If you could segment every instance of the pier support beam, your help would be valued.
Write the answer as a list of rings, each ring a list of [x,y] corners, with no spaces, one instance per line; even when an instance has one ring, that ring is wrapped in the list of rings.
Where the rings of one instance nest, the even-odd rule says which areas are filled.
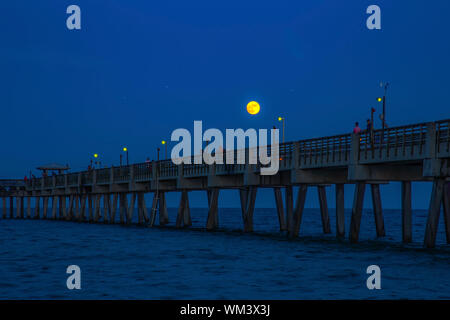
[[[277,187],[274,188],[274,193],[277,210],[278,217],[279,221],[280,231],[286,231],[287,229],[284,213],[284,210],[282,196],[281,188]]]
[[[155,192],[153,196],[152,207],[151,206],[150,221],[150,226],[153,227],[155,222],[157,210],[159,208],[157,208],[159,200],[159,196],[158,192]]]
[[[66,198],[67,198],[66,196],[62,196],[61,198],[62,202],[61,205],[62,203],[62,208],[59,209],[62,209],[62,216],[60,216],[60,219],[66,219],[67,217],[67,213]]]
[[[318,195],[320,206],[321,216],[322,220],[323,232],[324,234],[328,234],[331,233],[330,222],[329,214],[328,210],[325,186],[319,186],[317,187],[318,191]]]
[[[72,221],[78,221],[80,216],[80,195],[78,194],[77,193],[74,197],[74,212],[72,217]]]
[[[28,219],[31,218],[31,197],[27,197],[27,217]]]
[[[55,219],[56,219],[57,209],[58,207],[57,202],[57,198],[58,197],[54,196],[52,198],[52,217],[50,218]]]
[[[435,245],[437,231],[442,200],[445,180],[441,179],[438,179],[433,182],[433,186],[432,191],[430,202],[427,222],[424,243],[425,247],[429,248],[433,248]]]
[[[181,228],[183,226],[188,227],[192,225],[191,216],[191,214],[189,208],[189,203],[188,192],[184,189],[181,193],[180,205],[178,208],[178,212],[176,226],[177,228]]]
[[[87,195],[88,205],[89,213],[88,220],[89,222],[93,222],[93,217],[94,213],[93,212],[93,201],[92,197],[94,197],[90,194]]]
[[[126,219],[126,223],[129,224],[133,223],[132,222],[132,219],[135,208],[136,193],[131,193],[130,205],[129,206],[127,215]]]
[[[411,181],[403,181],[401,184],[401,197],[402,219],[402,239],[403,243],[408,243],[412,242],[412,219],[411,186]]]
[[[168,212],[167,207],[165,194],[164,192],[160,192],[159,195],[159,224],[161,225],[165,225],[169,223]]]
[[[378,184],[371,184],[371,190],[372,198],[373,210],[376,228],[376,231],[377,237],[384,237],[385,235],[384,219],[383,218],[382,207],[380,189],[380,185]]]
[[[24,197],[20,197],[20,217],[22,220],[25,216],[24,215],[24,208],[25,210],[24,203],[24,199],[25,201]]]
[[[109,222],[111,223],[115,223],[117,210],[117,203],[119,195],[120,194],[114,193],[113,196],[111,210],[111,216]]]
[[[35,198],[35,210],[34,219],[39,219],[40,217],[40,198],[41,197],[37,196]]]
[[[60,196],[58,197],[59,201],[58,216],[59,219],[62,219],[63,217],[63,209],[65,206],[65,200],[64,202],[65,197],[64,196]]]
[[[363,208],[364,197],[366,184],[363,182],[357,182],[355,186],[355,191],[353,204],[351,221],[350,228],[350,242],[354,243],[358,242],[362,214]]]
[[[103,217],[104,223],[109,223],[109,222],[111,219],[111,198],[110,194],[106,194],[103,196],[103,200],[104,210]]]
[[[94,197],[94,222],[97,223],[101,218],[101,207],[100,209],[101,203],[101,194],[96,194]]]
[[[21,197],[16,197],[17,210],[16,214],[16,218],[23,219],[24,217],[24,198],[20,196]]]
[[[345,207],[344,188],[344,184],[337,184],[335,185],[336,195],[336,236],[339,238],[344,238],[345,236]]]
[[[16,197],[16,214],[15,218],[18,219],[20,218],[20,197]]]
[[[74,195],[71,194],[69,197],[69,205],[67,209],[66,217],[65,218],[67,221],[72,220],[73,216],[74,199]]]
[[[9,216],[11,219],[14,218],[14,197],[10,197],[10,214]]]
[[[450,183],[448,182],[447,182],[444,187],[443,199],[444,219],[445,224],[446,238],[447,244],[450,244]]]
[[[181,194],[180,204],[178,210],[177,218],[176,223],[176,227],[178,227],[179,228],[183,226],[187,227],[192,225],[190,214],[189,204],[188,197],[188,192],[184,189]]]
[[[6,197],[2,197],[2,203],[3,207],[2,216],[3,219],[6,219],[7,215],[7,201]]]
[[[138,216],[139,218],[138,223],[141,224],[148,223],[149,220],[146,205],[145,200],[145,196],[143,192],[139,192],[138,195]]]
[[[291,228],[289,230],[289,238],[293,238],[298,237],[300,230],[306,197],[307,193],[308,185],[306,184],[301,184],[298,191],[297,198],[294,211],[293,211]],[[289,206],[292,208],[293,207],[292,194],[291,195],[291,201]]]
[[[119,198],[119,207],[120,223],[123,224],[125,223],[125,217],[127,214],[128,202],[126,193],[120,193]]]
[[[218,228],[218,205],[219,189],[217,188],[211,188],[213,189],[207,191],[208,193],[208,202],[209,208],[207,221],[206,228],[208,230],[213,230],[217,228]]]
[[[48,207],[49,197],[47,196],[43,198],[43,219],[47,219],[48,217]]]
[[[241,209],[243,216],[244,232],[253,232],[253,219],[256,197],[257,191],[257,187],[252,186],[244,190],[240,190]]]
[[[82,194],[80,197],[80,210],[79,221],[83,221],[82,222],[86,221],[86,202],[87,196],[86,194]]]
[[[293,190],[292,186],[287,186],[285,189],[285,193],[286,213],[286,219],[287,223],[288,235],[290,237],[292,236],[293,224],[294,223],[293,218]]]

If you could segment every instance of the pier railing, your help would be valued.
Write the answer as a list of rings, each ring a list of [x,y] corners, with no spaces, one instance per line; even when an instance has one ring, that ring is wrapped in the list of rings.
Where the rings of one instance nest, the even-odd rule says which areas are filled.
[[[446,158],[450,157],[450,120],[442,120],[444,121],[440,121],[436,122],[436,132],[437,138],[436,136],[437,144],[437,154],[439,158]]]
[[[361,139],[359,151],[359,163],[386,162],[423,159],[426,155],[426,147],[428,131],[432,129],[429,124],[425,123],[413,125],[389,128],[382,130],[374,130],[373,133],[367,131],[361,134]]]
[[[436,122],[422,123],[363,132],[358,136],[351,134],[346,134],[288,142],[279,144],[279,170],[303,169],[335,167],[344,167],[350,164],[352,154],[356,154],[355,160],[361,164],[386,163],[400,161],[415,161],[432,157],[439,158],[450,158],[450,120],[442,120]],[[75,187],[81,185],[89,186],[94,184],[127,183],[132,180],[139,182],[146,182],[154,179],[165,180],[176,179],[181,176],[185,178],[199,178],[208,176],[211,172],[211,166],[206,164],[194,164],[194,158],[191,158],[191,164],[176,165],[170,160],[163,160],[116,167],[96,169],[81,172],[34,178],[26,184],[27,189],[36,190],[69,187]],[[216,164],[214,174],[219,175],[231,175],[244,174],[247,168],[246,164],[238,164],[237,151],[233,149],[234,158],[234,164]],[[270,157],[272,151],[270,144],[267,148],[267,156]],[[20,180],[7,180],[18,185]],[[247,158],[250,151],[246,149],[244,153]],[[0,186],[5,183],[5,180],[0,180]],[[260,166],[256,165],[254,170],[259,170]],[[222,156],[226,159],[226,151]],[[351,150],[356,147],[356,153]]]
[[[303,169],[325,167],[336,167],[348,165],[350,155],[352,136],[351,134],[346,134],[340,135],[298,141],[299,149],[299,153],[298,157],[299,161],[299,168]]]

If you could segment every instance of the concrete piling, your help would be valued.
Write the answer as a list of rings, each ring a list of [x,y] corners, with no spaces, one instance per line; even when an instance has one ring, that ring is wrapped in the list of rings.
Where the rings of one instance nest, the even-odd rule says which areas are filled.
[[[445,225],[446,237],[447,244],[450,244],[450,183],[448,182],[447,182],[444,187],[443,200],[442,199],[443,205],[444,221]]]
[[[166,202],[165,193],[164,192],[160,192],[159,195],[159,223],[161,226],[169,223],[169,220],[167,206]]]
[[[308,187],[308,185],[304,184],[303,184],[299,186],[299,187],[296,204],[295,203],[295,208],[293,214],[291,227],[288,234],[289,238],[293,238],[298,237],[302,220],[303,213]],[[292,200],[290,206],[292,207],[293,205]]]
[[[384,237],[385,235],[384,219],[383,218],[381,199],[380,189],[380,185],[378,184],[371,184],[371,188],[372,200],[374,217],[375,221],[376,231],[377,237]]]
[[[364,197],[366,184],[363,182],[357,182],[355,187],[355,191],[353,204],[351,220],[350,229],[350,242],[355,243],[358,241],[361,221],[363,208]]]
[[[323,231],[324,234],[328,234],[331,233],[330,222],[329,214],[328,210],[325,186],[318,186],[317,188],[321,214]]]
[[[245,200],[243,203],[241,195],[241,208],[243,205],[243,212],[244,212],[243,216],[244,232],[252,232],[253,230],[253,218],[255,206],[256,197],[257,191],[257,187],[252,186],[247,189],[244,194]]]
[[[339,238],[344,238],[345,236],[345,215],[344,188],[344,184],[337,184],[335,185],[336,193],[336,236]]]
[[[38,196],[36,197],[35,198],[35,212],[34,217],[35,219],[39,219],[40,217],[40,197]]]
[[[181,194],[180,203],[178,210],[177,218],[176,223],[176,227],[180,228],[181,226],[187,227],[192,225],[190,214],[188,195],[188,192],[184,189]]]
[[[411,199],[412,201],[411,194],[411,181],[402,181],[401,184],[401,200],[402,222],[402,239],[403,243],[408,243],[412,242],[412,206]]]
[[[10,219],[14,218],[14,197],[10,197],[10,213],[9,218],[12,218]]]
[[[99,222],[99,221],[101,217],[101,194],[96,194],[94,197],[94,219],[93,219],[95,223]]]
[[[292,234],[293,226],[294,222],[293,217],[293,190],[292,186],[287,186],[285,189],[285,193],[286,213],[286,220],[287,224],[288,234],[291,238]]]
[[[5,219],[6,219],[7,215],[7,201],[6,197],[2,197],[2,202],[3,208],[2,215],[3,213],[2,218]]]
[[[152,207],[151,206],[150,221],[150,225],[151,227],[154,226],[155,221],[158,208],[157,208],[159,201],[159,196],[158,192],[155,192],[153,196]]]
[[[208,194],[209,204],[208,216],[206,225],[206,229],[209,230],[213,230],[217,228],[218,228],[218,205],[219,189],[217,188],[212,188]]]
[[[43,200],[43,219],[47,219],[48,217],[48,207],[49,197],[47,196],[45,196]]]
[[[73,221],[78,221],[80,216],[80,194],[79,196],[78,194],[74,196],[74,210],[72,218]]]
[[[50,218],[55,219],[56,219],[57,209],[57,198],[58,197],[54,196],[52,198],[52,217]]]
[[[111,195],[109,194],[105,194],[103,197],[104,210],[103,217],[104,222],[108,224],[111,219]]]
[[[119,196],[119,194],[114,192],[112,200],[111,212],[111,216],[109,222],[111,223],[115,223],[116,219],[117,207],[117,203]]]
[[[131,224],[132,223],[132,219],[135,208],[136,193],[131,193],[130,205],[129,206],[126,218],[126,222],[127,224]]]
[[[82,194],[80,197],[80,210],[79,221],[83,222],[86,221],[86,202],[87,196],[86,194]]]
[[[94,218],[93,215],[94,217],[93,199],[93,195],[89,194],[87,197],[88,203],[89,214],[88,219],[89,222],[93,222]]]
[[[281,188],[279,187],[275,187],[274,189],[274,193],[277,211],[278,219],[279,221],[280,231],[286,231],[287,229],[284,213],[283,201],[282,196]]]
[[[444,187],[445,180],[441,179],[436,179],[433,183],[432,193],[431,196],[429,208],[424,243],[424,247],[431,248],[435,247],[436,236],[438,227],[439,217],[440,213]]]
[[[31,197],[27,197],[27,218],[30,219],[31,217]]]

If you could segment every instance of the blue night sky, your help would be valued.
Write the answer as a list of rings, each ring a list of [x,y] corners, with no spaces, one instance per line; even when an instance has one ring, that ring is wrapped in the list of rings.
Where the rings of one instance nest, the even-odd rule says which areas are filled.
[[[286,116],[286,141],[344,133],[351,130],[355,121],[365,122],[372,106],[380,110],[375,98],[382,94],[379,81],[389,81],[387,121],[390,126],[449,118],[450,78],[449,1],[316,0],[272,1],[159,1],[89,0],[43,1],[0,1],[0,78],[1,134],[0,178],[20,178],[39,165],[55,162],[69,165],[75,170],[85,170],[94,152],[99,154],[104,165],[118,164],[122,146],[128,146],[131,162],[144,162],[146,157],[156,159],[156,149],[162,139],[169,140],[171,132],[178,128],[193,129],[193,120],[203,120],[203,128],[269,128],[277,124],[276,117]],[[83,29],[73,32],[66,28],[66,8],[73,3],[81,7]],[[382,13],[382,30],[367,30],[365,9],[372,4],[380,5]],[[396,208],[400,204],[398,182],[382,188],[384,207]],[[417,184],[413,189],[415,208],[426,208],[428,201],[428,185]],[[274,206],[272,191],[261,191],[257,200],[259,207]],[[220,206],[238,206],[237,191],[223,193]],[[250,117],[244,107],[251,99],[261,103],[261,113]],[[206,196],[194,195],[191,206],[206,206]],[[318,206],[315,190],[308,197],[307,207]],[[345,204],[350,208],[352,200],[350,186]]]

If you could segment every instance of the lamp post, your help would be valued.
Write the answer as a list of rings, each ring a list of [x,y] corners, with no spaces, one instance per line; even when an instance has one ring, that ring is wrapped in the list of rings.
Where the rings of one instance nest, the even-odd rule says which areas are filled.
[[[281,121],[282,123],[282,141],[284,144],[285,140],[285,118],[283,117],[278,117],[278,121]]]
[[[386,98],[387,90],[389,86],[389,83],[384,83],[386,84],[380,83],[381,88],[382,87],[384,86],[384,94],[382,98],[380,97],[378,98],[378,102],[382,102],[382,113],[381,117],[382,123],[382,137],[381,141],[383,141],[384,137],[384,132],[386,124],[385,118],[386,112]]]
[[[167,144],[165,140],[163,140],[162,139],[161,144],[165,146],[165,158],[167,161]]]
[[[159,155],[160,149],[158,146],[157,151],[157,161],[159,161]]]
[[[128,167],[129,163],[128,151],[127,147],[123,147],[123,150],[126,154],[126,161]]]
[[[96,160],[94,163],[94,164],[99,166],[100,167],[101,166],[101,162],[97,160],[99,156],[96,152],[94,155],[93,155]]]

